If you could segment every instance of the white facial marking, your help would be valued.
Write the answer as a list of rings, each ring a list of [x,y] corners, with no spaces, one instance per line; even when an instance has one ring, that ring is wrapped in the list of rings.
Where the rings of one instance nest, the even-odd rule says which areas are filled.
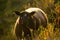
[[[26,16],[27,16],[27,14],[23,15]]]

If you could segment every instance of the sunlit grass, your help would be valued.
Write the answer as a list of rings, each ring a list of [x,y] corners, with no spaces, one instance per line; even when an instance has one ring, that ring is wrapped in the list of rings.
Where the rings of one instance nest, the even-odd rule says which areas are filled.
[[[47,25],[47,28],[45,28],[41,26],[40,27],[38,30],[34,32],[35,37],[34,38],[32,31],[31,34],[32,39],[30,40],[60,40],[60,31],[59,30],[55,30],[54,32],[54,25],[50,23]],[[10,40],[14,39],[14,37],[10,37],[13,39]],[[12,35],[7,35],[9,36],[13,35],[11,34]]]
[[[34,32],[35,37],[33,36],[33,33],[31,32],[31,37],[32,37],[32,40],[60,40],[60,31],[57,29],[54,31],[54,25],[52,23],[48,23],[47,28],[44,28],[44,27],[40,26],[40,28],[38,30]],[[13,27],[10,28],[9,31],[7,32],[8,33],[2,36],[2,37],[0,37],[0,40],[17,40],[17,39],[15,39],[17,37],[13,36],[13,30],[12,29]],[[14,26],[14,25],[11,25],[11,26]],[[31,31],[32,31],[32,30]]]

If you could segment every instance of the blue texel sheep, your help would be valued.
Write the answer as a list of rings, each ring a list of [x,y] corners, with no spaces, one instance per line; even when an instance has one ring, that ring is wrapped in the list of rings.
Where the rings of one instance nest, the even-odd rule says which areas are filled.
[[[41,9],[37,8],[28,8],[30,9],[26,9],[26,10],[21,12],[15,11],[15,13],[19,16],[15,24],[14,31],[15,34],[17,38],[22,39],[23,35],[25,36],[23,37],[27,37],[28,35],[31,36],[31,32],[30,29],[35,30],[37,30],[41,24],[44,28],[45,27],[47,26],[47,16]]]

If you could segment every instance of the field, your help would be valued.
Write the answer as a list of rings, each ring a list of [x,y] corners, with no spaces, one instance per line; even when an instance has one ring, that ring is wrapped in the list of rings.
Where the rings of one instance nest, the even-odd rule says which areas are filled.
[[[41,26],[36,33],[37,34],[38,34],[40,35],[35,38],[32,37],[33,40],[60,40],[60,0],[22,0],[24,1],[20,0],[0,0],[0,40],[15,40],[12,34],[13,34],[13,31],[14,25],[18,16],[13,12],[17,10],[20,11],[21,11],[31,7],[36,7],[40,8],[47,14],[48,18],[48,23],[47,28],[44,28]]]

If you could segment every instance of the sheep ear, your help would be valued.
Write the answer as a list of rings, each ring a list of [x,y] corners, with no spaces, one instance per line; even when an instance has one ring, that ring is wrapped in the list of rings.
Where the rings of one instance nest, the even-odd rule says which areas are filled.
[[[14,12],[18,15],[20,15],[20,12],[16,11]]]
[[[30,13],[30,15],[34,15],[35,13],[35,11],[34,11]]]

